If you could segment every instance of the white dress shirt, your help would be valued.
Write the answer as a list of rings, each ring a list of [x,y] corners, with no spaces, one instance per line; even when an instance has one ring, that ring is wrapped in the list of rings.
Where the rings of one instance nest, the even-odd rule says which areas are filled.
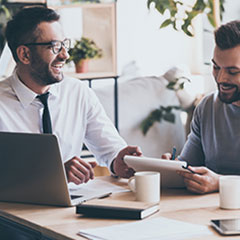
[[[112,161],[116,156],[120,150],[124,148],[127,144],[119,135],[113,124],[109,119],[94,92],[85,84],[79,80],[65,77],[61,82],[50,86],[48,102],[52,125],[53,133],[58,139],[63,161],[65,162],[75,156],[80,156],[83,143],[84,142],[88,148],[95,156],[100,165],[109,167]],[[0,82],[0,131],[19,132],[42,133],[42,121],[43,105],[37,97],[37,94],[24,85],[19,79],[15,71],[12,76]]]

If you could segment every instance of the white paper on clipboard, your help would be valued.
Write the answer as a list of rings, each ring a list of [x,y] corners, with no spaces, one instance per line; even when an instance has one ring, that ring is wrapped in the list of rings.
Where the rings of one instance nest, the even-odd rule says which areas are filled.
[[[166,188],[184,188],[185,186],[183,181],[183,177],[182,177],[175,172],[178,170],[185,171],[189,171],[185,169],[183,169],[187,167],[187,162],[183,161],[167,160],[165,159],[145,157],[139,157],[126,155],[124,158],[125,163],[136,171],[156,171],[160,172],[161,183],[161,187]]]

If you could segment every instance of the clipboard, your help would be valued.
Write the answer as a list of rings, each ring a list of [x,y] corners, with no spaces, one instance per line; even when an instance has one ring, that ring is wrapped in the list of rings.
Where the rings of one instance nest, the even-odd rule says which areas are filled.
[[[183,177],[177,174],[176,171],[184,171],[188,172],[187,167],[188,167],[188,163],[184,161],[167,160],[165,159],[157,158],[145,157],[147,156],[142,157],[132,156],[126,155],[124,158],[124,162],[130,167],[134,169],[136,171],[156,171],[160,172],[161,186],[163,188],[185,188]]]

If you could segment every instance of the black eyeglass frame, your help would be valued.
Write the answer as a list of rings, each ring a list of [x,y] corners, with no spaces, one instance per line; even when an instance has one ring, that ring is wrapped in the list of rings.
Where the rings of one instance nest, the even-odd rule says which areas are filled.
[[[26,43],[22,45],[27,46],[44,46],[51,45],[52,50],[54,54],[59,54],[61,51],[63,47],[68,51],[69,51],[71,44],[71,39],[67,38],[62,41],[58,40],[54,40],[49,42],[43,42],[37,43],[39,42],[31,43]],[[56,52],[55,46],[56,48],[56,43],[60,43],[61,45],[61,46]],[[66,43],[67,41],[67,45]]]

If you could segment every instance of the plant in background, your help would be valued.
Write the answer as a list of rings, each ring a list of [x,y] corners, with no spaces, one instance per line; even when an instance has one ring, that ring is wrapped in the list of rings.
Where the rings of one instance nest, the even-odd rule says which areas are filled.
[[[202,13],[207,14],[208,19],[211,24],[214,28],[218,27],[220,24],[220,19],[222,19],[222,14],[224,11],[224,4],[225,0],[197,0],[193,1],[185,0],[148,0],[147,5],[149,9],[152,3],[155,3],[155,7],[162,15],[168,12],[169,14],[168,18],[161,24],[160,29],[167,26],[172,25],[175,30],[179,30],[181,29],[189,36],[193,36],[194,34],[193,28],[192,21],[196,16]]]
[[[168,107],[162,106],[160,104],[159,108],[158,108],[154,110],[141,122],[140,127],[144,135],[146,135],[148,131],[152,126],[155,122],[160,122],[163,120],[167,121],[171,123],[175,123],[175,116],[174,112],[172,112],[174,109],[177,110],[183,109],[179,106],[166,106]],[[189,82],[191,81],[187,78],[185,77],[179,77],[181,78],[176,78],[175,80],[168,83],[166,87],[167,89],[177,91],[183,89],[184,89],[184,85],[187,81]]]
[[[102,57],[102,49],[99,48],[94,41],[88,38],[84,37],[83,36],[80,40],[76,40],[76,41],[73,47],[69,51],[70,58],[66,61],[68,62],[72,61],[75,63],[76,67],[76,71],[78,72],[77,70],[77,66],[82,64],[84,61],[84,60],[100,58]]]
[[[9,10],[6,4],[7,2],[7,0],[0,0],[0,53],[1,55],[1,50],[3,49],[5,41],[3,30],[8,20],[10,19],[11,15]]]
[[[193,20],[197,15],[202,14],[206,14],[211,25],[215,28],[220,26],[220,22],[222,18],[222,14],[224,11],[224,6],[225,0],[148,0],[147,5],[149,9],[153,5],[158,12],[166,17],[165,21],[162,22],[160,28],[166,27],[170,25],[176,30],[181,30],[190,37],[194,36]],[[161,106],[157,109],[156,109],[149,114],[147,118],[142,121],[140,128],[145,136],[152,125],[156,122],[160,122],[163,120],[173,123],[175,122],[175,114],[171,111],[182,109],[178,106]],[[177,91],[184,88],[184,83],[190,80],[184,77],[181,77],[169,82],[169,83],[166,87],[172,90]],[[184,82],[178,81],[184,79],[186,80]]]
[[[8,20],[10,17],[11,16],[9,11],[7,7],[6,6],[7,0],[0,0],[0,14],[2,14],[3,13]]]
[[[70,49],[69,52],[70,57],[68,61],[72,61],[75,63],[76,63],[83,59],[89,59],[98,58],[102,57],[102,50],[98,47],[94,41],[88,38],[84,37],[83,36],[80,40],[76,40],[76,41],[73,48]]]
[[[176,78],[172,81],[169,82],[166,87],[168,89],[176,91],[184,89],[184,84],[187,82],[191,82],[189,78],[182,76],[183,77]]]

